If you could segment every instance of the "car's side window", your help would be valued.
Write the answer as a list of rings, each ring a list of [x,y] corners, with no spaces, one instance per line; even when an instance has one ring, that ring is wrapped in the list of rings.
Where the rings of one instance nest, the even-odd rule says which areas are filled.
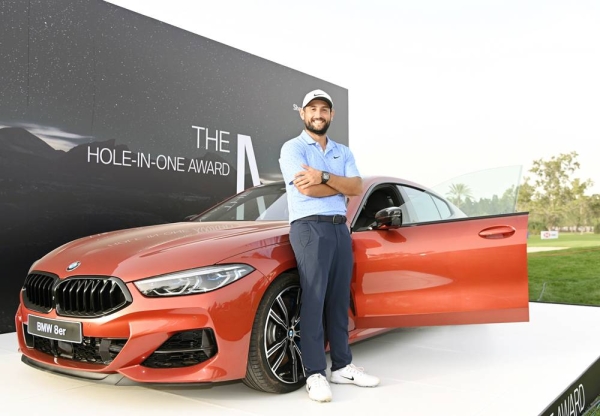
[[[409,210],[411,211],[411,216],[404,221],[403,221],[404,224],[436,221],[447,219],[452,216],[452,211],[446,202],[434,195],[423,190],[407,186],[401,186],[402,191],[408,196],[407,204],[410,204]]]

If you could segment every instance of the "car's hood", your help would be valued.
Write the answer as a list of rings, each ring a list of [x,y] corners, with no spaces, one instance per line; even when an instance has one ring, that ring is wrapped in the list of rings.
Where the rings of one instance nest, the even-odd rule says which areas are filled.
[[[289,228],[287,222],[211,222],[205,223],[193,222],[165,224],[104,233],[79,239],[61,246],[34,263],[32,270],[51,272],[62,278],[77,275],[99,275],[116,276],[126,281],[130,281],[145,277],[158,275],[174,271],[215,264],[237,254],[262,246],[276,244],[283,240],[287,241]],[[67,271],[67,267],[75,262],[80,262],[79,266],[71,271]]]

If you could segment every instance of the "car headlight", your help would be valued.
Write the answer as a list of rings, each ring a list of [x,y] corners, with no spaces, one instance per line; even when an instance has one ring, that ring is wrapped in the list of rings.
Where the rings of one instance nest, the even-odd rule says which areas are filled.
[[[227,265],[220,265],[188,270],[141,280],[133,283],[144,296],[153,297],[164,297],[185,295],[202,293],[212,291],[218,289],[239,279],[255,270],[251,266],[243,264],[231,264]]]

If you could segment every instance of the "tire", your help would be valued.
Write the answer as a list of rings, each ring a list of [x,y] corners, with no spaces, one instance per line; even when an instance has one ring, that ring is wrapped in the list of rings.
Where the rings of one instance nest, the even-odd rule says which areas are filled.
[[[243,380],[244,384],[256,390],[272,393],[287,393],[296,390],[305,384],[305,377],[300,348],[300,288],[298,275],[294,273],[283,273],[268,288],[258,308],[253,325],[250,343],[246,376]]]

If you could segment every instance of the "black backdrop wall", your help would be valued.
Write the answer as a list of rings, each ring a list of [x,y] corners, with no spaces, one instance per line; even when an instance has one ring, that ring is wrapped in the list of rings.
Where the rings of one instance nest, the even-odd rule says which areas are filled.
[[[99,0],[3,0],[0,4],[0,271],[0,332],[12,332],[20,288],[32,262],[63,243],[90,234],[132,227],[177,221],[205,209],[220,200],[254,184],[281,178],[277,161],[281,144],[301,131],[302,125],[297,110],[305,93],[319,87],[331,93],[338,113],[330,131],[335,140],[348,144],[348,94],[346,89]]]

